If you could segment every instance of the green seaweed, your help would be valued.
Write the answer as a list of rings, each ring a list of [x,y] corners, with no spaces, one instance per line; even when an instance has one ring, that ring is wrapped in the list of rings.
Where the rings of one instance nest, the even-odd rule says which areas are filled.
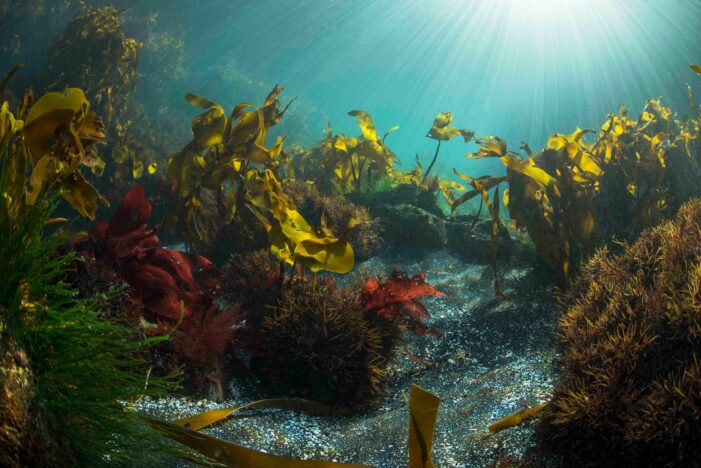
[[[59,465],[69,462],[92,465],[149,463],[173,446],[142,421],[131,405],[141,397],[162,395],[174,388],[174,377],[149,378],[149,371],[141,357],[142,350],[155,342],[135,336],[134,331],[103,317],[100,310],[106,298],[122,291],[107,292],[105,297],[78,298],[75,289],[61,280],[76,259],[74,254],[64,255],[57,253],[65,240],[56,232],[50,232],[47,223],[56,206],[54,196],[17,209],[7,196],[0,201],[0,263],[3,267],[3,280],[0,284],[0,322],[5,322],[4,333],[13,339],[26,355],[26,362],[33,375],[34,396],[29,410],[32,420],[17,452],[18,462],[25,464]],[[9,189],[8,159],[11,154],[5,146],[0,154],[0,193],[6,194]]]

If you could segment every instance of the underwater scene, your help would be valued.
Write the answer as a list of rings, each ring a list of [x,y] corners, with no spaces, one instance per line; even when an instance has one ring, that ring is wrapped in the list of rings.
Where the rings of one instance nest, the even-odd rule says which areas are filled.
[[[446,467],[701,467],[701,0],[0,0],[0,466],[162,466],[439,468]]]

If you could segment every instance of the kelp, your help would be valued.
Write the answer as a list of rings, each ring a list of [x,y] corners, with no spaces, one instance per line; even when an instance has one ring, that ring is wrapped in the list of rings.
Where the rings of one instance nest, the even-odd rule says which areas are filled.
[[[204,229],[202,219],[216,217],[212,209],[225,213],[223,223],[232,222],[241,204],[252,212],[267,232],[272,252],[285,262],[304,265],[315,273],[322,270],[345,273],[353,269],[354,253],[346,236],[355,221],[350,220],[348,228],[338,238],[329,230],[322,215],[318,229],[313,228],[299,212],[284,191],[275,173],[281,163],[283,140],[279,137],[274,147],[269,149],[265,146],[268,129],[280,121],[286,110],[280,108],[279,95],[284,89],[276,85],[260,109],[246,103],[237,105],[228,120],[222,106],[189,93],[185,101],[207,110],[192,120],[193,140],[169,162],[169,173],[176,179],[179,215],[186,225],[194,226],[197,235],[202,238],[210,234]],[[204,195],[206,190],[214,193],[219,203],[213,208],[207,207]],[[365,122],[365,132],[370,134],[375,130],[360,113],[359,120]]]
[[[34,204],[49,193],[58,192],[82,217],[94,219],[98,203],[109,204],[86,179],[79,169],[83,166],[93,169],[105,166],[97,154],[95,146],[105,138],[103,123],[93,111],[82,90],[77,88],[68,88],[62,92],[48,93],[35,102],[31,91],[25,94],[16,118],[9,110],[9,105],[5,101],[0,109],[0,144],[8,149],[8,166],[10,185],[5,196],[16,203]],[[24,193],[25,184],[30,185],[30,190]]]
[[[122,15],[125,10],[118,10],[111,6],[89,6],[84,4],[69,21],[61,35],[50,44],[47,66],[39,77],[38,89],[61,89],[68,86],[79,86],[91,100],[95,110],[105,121],[106,133],[110,136],[102,153],[108,164],[93,168],[93,172],[102,177],[94,181],[111,201],[115,201],[136,181],[142,182],[157,173],[158,165],[162,157],[174,150],[168,140],[169,129],[164,119],[155,117],[155,110],[141,103],[135,96],[136,82],[140,80],[138,70],[142,43],[124,33]]]
[[[440,403],[440,399],[435,395],[416,385],[412,384],[410,391],[409,410],[410,408],[409,423],[409,468],[433,468],[434,464],[432,458],[432,444],[436,420]]]
[[[475,132],[465,129],[459,129],[452,127],[452,112],[445,112],[437,115],[426,137],[437,140],[436,150],[428,168],[424,171],[417,153],[413,170],[404,172],[396,170],[391,173],[392,185],[412,185],[423,190],[442,195],[447,205],[451,206],[455,201],[458,194],[465,191],[462,185],[454,181],[441,179],[439,175],[428,177],[437,160],[442,141],[447,141],[457,136],[462,136],[465,143],[472,141]]]
[[[370,187],[378,180],[392,174],[395,155],[385,143],[387,136],[399,128],[395,126],[384,133],[383,137],[379,138],[374,122],[367,112],[360,110],[351,110],[348,115],[356,117],[362,135],[358,137],[350,137],[342,134],[334,135],[329,122],[326,138],[311,149],[299,149],[292,159],[295,176],[303,179],[316,181],[322,190],[328,192],[344,193]]]
[[[246,183],[257,171],[253,165],[261,164],[268,168],[274,167],[282,149],[282,140],[278,141],[275,147],[269,150],[265,146],[268,129],[279,122],[285,112],[280,110],[279,95],[283,89],[276,85],[260,109],[249,103],[237,104],[228,119],[222,106],[206,99],[192,94],[186,96],[186,102],[205,109],[204,113],[192,119],[193,140],[169,160],[168,172],[176,184],[176,223],[188,233],[188,238],[208,243],[222,225],[232,222],[240,205],[244,200]]]
[[[326,416],[334,413],[334,408],[314,401],[298,398],[282,398],[280,399],[270,399],[258,400],[254,402],[239,406],[220,408],[208,411],[174,421],[173,424],[195,431],[211,426],[220,422],[233,414],[247,409],[266,408],[284,409],[307,413],[315,415]]]
[[[521,424],[525,421],[539,416],[546,406],[546,404],[540,404],[530,407],[501,419],[489,425],[488,430],[491,432],[498,432],[508,428],[515,427]]]
[[[474,136],[474,132],[466,129],[459,129],[452,127],[452,112],[444,112],[436,116],[432,126],[427,135],[427,137],[438,141],[436,149],[432,160],[422,178],[422,183],[426,181],[437,159],[442,141],[447,141],[459,135],[463,137],[465,143],[469,142]]]
[[[124,34],[120,17],[121,12],[111,6],[101,7],[84,5],[69,22],[61,35],[50,46],[48,55],[49,59],[45,73],[47,77],[47,88],[54,89],[79,84],[94,101],[96,106],[110,124],[115,115],[122,114],[121,107],[126,105],[126,101],[136,85],[138,56],[142,44]]]
[[[688,179],[688,174],[697,172],[699,167],[698,152],[699,118],[694,117],[681,121],[674,118],[674,113],[657,100],[649,99],[638,121],[629,118],[625,109],[610,115],[600,129],[594,142],[588,143],[584,136],[598,132],[579,129],[568,135],[554,134],[549,138],[546,147],[536,156],[525,143],[521,146],[525,157],[508,150],[506,142],[498,137],[490,136],[476,140],[480,145],[479,151],[465,155],[469,158],[499,158],[506,168],[506,177],[482,177],[478,182],[488,190],[506,181],[509,187],[504,193],[504,201],[514,225],[528,233],[541,257],[555,274],[560,284],[567,284],[580,261],[592,253],[595,246],[615,238],[632,239],[645,228],[657,223],[688,197],[701,194],[697,184]],[[484,192],[476,187],[453,202],[452,209]],[[472,184],[473,178],[462,177]],[[497,220],[491,211],[493,222]]]
[[[502,226],[500,216],[500,205],[499,190],[498,185],[505,179],[496,177],[485,176],[478,178],[473,178],[454,170],[455,174],[460,178],[470,183],[474,190],[467,193],[451,205],[451,211],[454,212],[460,204],[479,194],[482,198],[482,202],[487,208],[489,212],[491,220],[490,264],[492,269],[494,280],[494,288],[496,296],[503,300],[509,299],[501,289],[498,272],[497,263],[497,258],[500,236],[500,230]],[[496,187],[492,201],[490,201],[488,190],[493,187]]]
[[[440,194],[443,198],[448,206],[451,206],[455,201],[459,193],[465,192],[465,188],[459,183],[451,180],[444,180],[438,175],[426,178],[417,153],[413,170],[405,172],[397,170],[393,171],[391,178],[392,186],[408,185],[413,186],[421,190],[425,190],[433,194]]]
[[[196,428],[203,428],[221,421],[235,412],[245,409],[258,407],[279,408],[317,412],[319,405],[313,402],[296,399],[294,400],[263,400],[243,406],[210,411],[172,422],[161,421],[150,417],[144,417],[147,423],[175,441],[199,452],[214,461],[229,466],[235,466],[243,468],[260,468],[265,467],[278,468],[315,467],[324,468],[328,467],[369,468],[369,465],[309,460],[299,460],[262,452],[198,432]],[[409,407],[408,436],[409,468],[434,468],[431,452],[435,425],[441,400],[435,395],[413,384],[410,391]]]

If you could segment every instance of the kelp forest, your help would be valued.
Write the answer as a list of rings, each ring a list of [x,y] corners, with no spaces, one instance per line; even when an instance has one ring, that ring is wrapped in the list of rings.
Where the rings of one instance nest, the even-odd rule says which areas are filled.
[[[0,0],[0,347],[0,466],[235,466],[239,467],[700,466],[701,462],[701,109],[701,57],[669,72],[687,101],[677,109],[665,97],[653,96],[591,116],[594,128],[548,128],[545,141],[518,141],[486,131],[459,106],[414,116],[425,133],[412,134],[382,114],[383,103],[358,98],[358,107],[312,119],[322,105],[302,101],[283,73],[273,81],[254,81],[240,65],[214,70],[198,69],[187,61],[189,11],[216,6],[215,16],[237,15],[238,2],[181,0],[182,18],[168,2]],[[431,150],[407,151],[403,140],[421,137]]]

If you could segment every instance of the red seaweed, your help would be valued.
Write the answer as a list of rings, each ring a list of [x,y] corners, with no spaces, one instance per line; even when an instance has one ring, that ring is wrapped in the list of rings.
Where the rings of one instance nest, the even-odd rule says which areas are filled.
[[[445,295],[425,281],[425,275],[420,273],[410,277],[404,272],[395,270],[385,282],[380,283],[374,278],[368,278],[360,294],[363,312],[372,313],[389,318],[403,317],[407,319],[407,325],[409,330],[417,334],[439,334],[438,330],[423,323],[423,318],[430,318],[429,312],[417,299],[428,296],[440,297]]]

